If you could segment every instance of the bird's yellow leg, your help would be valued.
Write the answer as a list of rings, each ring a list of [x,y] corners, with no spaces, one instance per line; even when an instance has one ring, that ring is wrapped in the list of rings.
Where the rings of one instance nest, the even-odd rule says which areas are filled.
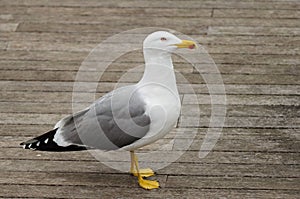
[[[137,169],[135,167],[135,161],[136,157],[133,151],[130,152],[131,156],[131,164],[130,173],[137,177],[138,177]],[[155,174],[153,170],[149,168],[145,168],[147,169],[139,169],[139,172],[142,177],[149,177],[154,175]]]
[[[143,188],[146,189],[152,189],[159,188],[159,184],[158,181],[148,180],[143,179],[143,176],[141,174],[139,169],[137,157],[135,155],[133,151],[131,151],[131,156],[133,164],[132,162],[131,167],[132,165],[131,170],[132,173],[132,167],[135,166],[135,170],[134,168],[133,170],[137,171],[135,172],[138,178],[139,185]]]

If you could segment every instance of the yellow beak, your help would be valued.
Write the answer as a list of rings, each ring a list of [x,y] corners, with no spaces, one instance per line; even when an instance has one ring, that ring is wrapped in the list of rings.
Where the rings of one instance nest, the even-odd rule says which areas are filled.
[[[182,42],[178,44],[175,44],[175,46],[177,46],[179,48],[187,48],[192,49],[197,48],[197,46],[195,42],[188,40],[182,40]]]

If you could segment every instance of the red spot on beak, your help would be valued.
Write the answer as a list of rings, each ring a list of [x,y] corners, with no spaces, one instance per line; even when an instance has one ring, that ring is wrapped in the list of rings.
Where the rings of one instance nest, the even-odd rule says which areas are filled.
[[[196,47],[195,44],[193,44],[189,46],[189,49],[194,49]]]

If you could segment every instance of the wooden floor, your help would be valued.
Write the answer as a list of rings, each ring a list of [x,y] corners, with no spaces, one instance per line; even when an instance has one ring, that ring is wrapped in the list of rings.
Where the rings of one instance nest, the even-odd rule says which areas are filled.
[[[300,2],[296,0],[224,0],[152,1],[140,0],[127,1],[121,0],[102,1],[68,0],[63,1],[29,0],[0,0],[0,82],[1,86],[0,111],[0,198],[7,198],[300,198],[300,192],[300,47]],[[21,149],[18,143],[49,130],[63,116],[72,112],[71,105],[74,79],[81,63],[95,46],[108,37],[122,31],[149,26],[174,29],[194,38],[206,48],[218,66],[225,84],[227,99],[227,115],[222,135],[211,153],[203,159],[199,159],[198,154],[202,142],[207,130],[210,108],[209,94],[204,81],[187,63],[176,61],[175,66],[192,84],[200,98],[201,122],[198,126],[182,125],[181,121],[173,132],[184,130],[198,130],[196,137],[188,151],[181,156],[178,160],[167,167],[157,171],[156,178],[161,182],[161,188],[157,190],[147,191],[138,187],[136,179],[128,174],[109,168],[95,159],[87,152],[61,153],[46,153]],[[97,91],[100,96],[112,89],[122,74],[132,66],[140,64],[143,56],[139,53],[132,56],[126,56],[117,64],[106,71]],[[187,115],[182,114],[180,120],[195,116],[193,111],[198,105],[192,101],[183,101],[183,110]],[[126,79],[124,83],[135,83],[140,74]],[[190,93],[180,88],[181,96],[185,99]],[[179,82],[179,88],[185,83]]]

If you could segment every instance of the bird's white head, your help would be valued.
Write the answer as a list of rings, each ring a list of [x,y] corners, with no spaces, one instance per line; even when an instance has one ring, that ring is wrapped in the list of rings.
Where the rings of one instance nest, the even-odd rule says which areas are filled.
[[[143,49],[146,50],[161,50],[167,52],[172,52],[178,48],[187,48],[192,49],[196,48],[196,43],[192,41],[186,40],[182,40],[170,33],[165,31],[157,31],[147,36],[143,43]]]

